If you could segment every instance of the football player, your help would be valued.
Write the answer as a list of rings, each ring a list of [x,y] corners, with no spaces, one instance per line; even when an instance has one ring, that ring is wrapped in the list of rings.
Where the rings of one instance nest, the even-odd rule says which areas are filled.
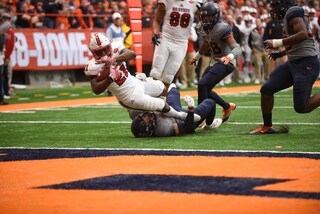
[[[212,90],[218,83],[235,70],[236,62],[236,58],[242,54],[241,48],[237,43],[234,38],[231,26],[227,22],[220,18],[220,9],[218,4],[211,2],[207,2],[200,8],[200,22],[197,26],[198,33],[204,38],[204,42],[200,46],[199,50],[190,61],[190,63],[196,63],[200,58],[203,55],[209,50],[213,58],[209,66],[204,73],[198,84],[198,105],[207,98],[215,100],[223,109],[223,113],[222,117],[223,123],[227,121],[231,113],[237,106],[233,103],[229,103],[225,101],[214,92]]]
[[[270,5],[272,9],[271,8],[270,14],[273,19],[284,20],[283,34],[284,38],[278,39],[267,40],[264,42],[267,49],[278,48],[284,46],[286,50],[282,51],[272,51],[269,55],[270,58],[274,60],[285,55],[285,53],[288,57],[288,61],[276,67],[272,72],[268,81],[260,88],[261,98],[261,109],[264,123],[257,128],[249,133],[252,134],[268,134],[279,133],[279,131],[274,128],[272,122],[272,110],[274,106],[274,94],[282,90],[293,86],[293,96],[294,108],[297,113],[307,113],[312,111],[316,108],[320,106],[320,94],[311,95],[313,85],[319,74],[319,63],[314,41],[311,35],[308,19],[305,15],[303,8],[295,5],[295,0],[272,0]],[[285,129],[284,133],[288,133],[288,129]]]
[[[202,4],[204,0],[194,0],[190,1],[178,0],[173,1],[171,0],[158,0],[158,5],[153,23],[153,36],[152,41],[155,45],[152,68],[150,74],[151,77],[163,81],[167,89],[169,87],[178,71],[186,54],[188,45],[188,40],[195,15]],[[161,32],[160,29],[162,25]]]
[[[170,117],[168,117],[159,112],[154,112],[150,111],[141,113],[136,111],[129,111],[130,116],[133,120],[131,126],[131,131],[135,137],[160,137],[175,136],[187,134],[191,134],[195,133],[195,129],[206,119],[206,123],[211,125],[204,125],[201,129],[207,130],[216,128],[220,126],[223,120],[219,119],[214,119],[216,110],[216,105],[214,100],[208,99],[204,100],[200,105],[195,108],[194,103],[194,99],[190,96],[184,96],[184,100],[188,107],[188,114],[186,120],[184,121]],[[180,101],[180,94],[178,90],[174,85],[174,87],[170,87],[169,91],[167,95],[167,100],[170,105],[178,111],[183,111]],[[194,122],[194,115],[197,114],[201,116],[201,120],[197,122]]]
[[[166,115],[172,117],[182,119],[186,118],[186,112],[178,112],[168,105],[164,100],[158,97],[163,93],[165,87],[161,81],[154,80],[151,78],[144,78],[144,82],[131,75],[127,70],[125,62],[135,58],[136,54],[131,50],[125,48],[124,45],[118,42],[111,42],[104,33],[93,33],[89,41],[89,49],[93,56],[93,57],[85,67],[85,75],[90,78],[91,87],[94,93],[97,94],[103,93],[107,89],[114,95],[122,106],[133,109],[144,110],[161,111]]]

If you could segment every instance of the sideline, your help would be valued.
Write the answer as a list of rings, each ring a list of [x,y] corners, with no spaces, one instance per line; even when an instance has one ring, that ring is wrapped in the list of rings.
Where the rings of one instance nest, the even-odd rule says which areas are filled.
[[[55,108],[64,107],[68,107],[81,106],[97,104],[106,104],[117,103],[117,99],[114,96],[110,97],[90,98],[70,100],[57,101],[35,102],[31,103],[15,104],[4,105],[0,106],[0,112],[7,111],[31,110],[36,108],[39,109]],[[215,90],[218,94],[222,95],[238,93],[246,93],[259,92],[261,85],[254,85],[252,86],[246,86],[230,87],[216,88]],[[192,96],[197,96],[197,90],[193,90],[191,91],[182,91],[181,96],[189,95]],[[313,87],[320,87],[320,81],[316,81]]]

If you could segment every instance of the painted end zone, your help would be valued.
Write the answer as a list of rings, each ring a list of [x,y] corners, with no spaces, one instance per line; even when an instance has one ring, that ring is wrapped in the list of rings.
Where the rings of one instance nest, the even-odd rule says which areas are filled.
[[[227,152],[223,153],[207,152],[206,153],[177,151],[171,152],[137,151],[133,153],[127,150],[83,150],[61,149],[0,149],[0,201],[1,213],[171,213],[284,213],[319,213],[320,207],[320,154],[309,155],[305,152],[301,156],[297,153],[287,153],[267,156],[267,153],[255,153],[251,155],[237,155]],[[20,160],[18,154],[25,154]],[[96,156],[88,155],[96,152]]]

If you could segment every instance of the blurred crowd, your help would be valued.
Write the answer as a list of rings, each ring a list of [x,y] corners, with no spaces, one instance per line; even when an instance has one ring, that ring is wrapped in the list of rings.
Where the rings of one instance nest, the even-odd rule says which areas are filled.
[[[112,23],[112,14],[117,12],[126,17],[127,7],[127,0],[50,0],[2,0],[0,9],[0,13],[8,13],[12,15],[12,21],[16,28],[40,28],[75,29],[82,29],[105,28]]]
[[[128,37],[128,32],[131,32],[129,26],[122,26],[123,34],[117,29],[121,24],[116,22],[113,18],[120,17],[124,23],[128,23],[127,8],[127,0],[1,0],[0,14],[9,14],[14,28],[77,29],[110,28],[120,36],[127,39],[127,47],[131,48],[132,38]],[[224,19],[232,26],[235,39],[241,46],[244,55],[238,59],[238,63],[236,71],[220,83],[223,85],[233,82],[240,83],[244,82],[246,83],[253,82],[257,84],[264,82],[268,79],[269,74],[277,64],[285,62],[287,58],[283,57],[275,62],[268,59],[268,54],[263,45],[263,40],[282,38],[282,22],[272,20],[269,13],[270,7],[269,0],[210,0],[219,4],[222,12],[221,17]],[[197,84],[197,80],[201,77],[205,69],[209,64],[211,59],[209,53],[200,60],[198,66],[191,66],[187,63],[187,58],[192,56],[202,42],[202,38],[191,32],[189,44],[185,62],[181,67],[177,77],[176,83],[179,88],[193,87]],[[317,46],[319,53],[320,33],[318,18],[320,14],[319,5],[319,0],[296,0],[297,4],[305,9],[305,15],[309,16],[310,26],[310,30]],[[142,23],[143,27],[151,27],[157,5],[157,0],[141,0],[142,4]],[[194,26],[198,23],[195,21]]]

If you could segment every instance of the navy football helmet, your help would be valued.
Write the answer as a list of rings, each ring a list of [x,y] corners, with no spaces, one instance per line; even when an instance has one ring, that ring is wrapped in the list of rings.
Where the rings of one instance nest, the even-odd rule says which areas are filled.
[[[217,22],[219,21],[220,17],[220,8],[218,4],[211,2],[206,2],[205,5],[204,3],[200,9],[200,19],[202,23],[204,30],[208,31],[212,30],[212,29]]]
[[[272,0],[270,6],[273,9],[270,12],[272,19],[277,20],[282,20],[284,17],[286,13],[289,8],[295,5],[295,0]]]
[[[134,136],[137,137],[146,137],[153,136],[154,129],[155,129],[157,124],[156,121],[156,115],[152,112],[144,112],[142,113],[141,113],[134,118],[131,125],[131,130]]]

